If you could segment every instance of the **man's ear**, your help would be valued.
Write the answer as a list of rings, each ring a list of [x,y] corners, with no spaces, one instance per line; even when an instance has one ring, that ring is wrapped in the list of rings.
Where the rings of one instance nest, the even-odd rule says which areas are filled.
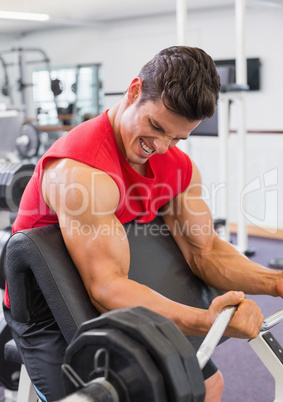
[[[142,79],[139,77],[137,77],[133,79],[129,87],[128,92],[128,99],[131,104],[132,104],[137,100],[140,95],[142,91]]]

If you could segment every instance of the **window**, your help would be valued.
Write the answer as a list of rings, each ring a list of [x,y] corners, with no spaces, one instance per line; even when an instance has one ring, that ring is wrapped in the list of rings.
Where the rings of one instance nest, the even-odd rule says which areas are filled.
[[[50,72],[45,69],[38,69],[33,72],[33,96],[39,125],[58,125],[58,123],[76,125],[83,121],[102,113],[103,108],[102,73],[101,64],[89,64],[63,68],[53,68]],[[55,96],[51,90],[51,80],[56,80],[58,88],[58,95]]]

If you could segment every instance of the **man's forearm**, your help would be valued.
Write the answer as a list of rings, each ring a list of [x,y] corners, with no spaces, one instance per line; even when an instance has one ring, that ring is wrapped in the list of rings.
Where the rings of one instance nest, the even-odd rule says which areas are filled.
[[[111,310],[135,306],[142,306],[154,311],[166,317],[174,322],[185,335],[197,335],[202,336],[207,333],[211,325],[207,316],[207,310],[200,309],[185,305],[171,300],[165,297],[151,289],[134,281],[120,277],[115,277],[106,284],[98,286],[92,291],[91,298],[92,302],[100,312],[105,312]]]
[[[216,235],[215,237],[212,248],[204,251],[199,250],[191,252],[188,263],[193,272],[204,280],[207,284],[223,290],[241,290],[249,294],[265,294],[274,296],[278,296],[277,284],[281,277],[281,273],[264,267],[251,261],[242,254],[237,251],[232,244],[220,240]]]
[[[102,286],[97,287],[98,291],[94,291],[92,299],[94,305],[104,306],[101,312],[121,308],[137,306],[143,306],[164,316],[173,321],[185,335],[205,336],[217,317],[224,307],[234,305],[238,305],[237,309],[224,334],[230,337],[244,338],[248,339],[256,337],[263,320],[260,310],[253,301],[245,299],[243,292],[229,292],[215,298],[207,310],[200,309],[178,303],[167,298],[149,288],[134,281],[116,276]]]

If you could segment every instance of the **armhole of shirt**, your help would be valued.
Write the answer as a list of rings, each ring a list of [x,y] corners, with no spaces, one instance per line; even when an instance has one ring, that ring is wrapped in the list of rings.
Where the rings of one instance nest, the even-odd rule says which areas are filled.
[[[187,174],[185,179],[183,183],[183,185],[182,192],[186,190],[188,187],[191,181],[192,177],[193,169],[193,165],[191,160],[189,156],[185,153],[184,154],[187,164]]]

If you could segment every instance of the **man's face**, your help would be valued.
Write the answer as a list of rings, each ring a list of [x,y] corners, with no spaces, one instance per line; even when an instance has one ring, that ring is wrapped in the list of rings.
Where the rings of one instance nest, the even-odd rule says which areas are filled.
[[[139,105],[138,104],[139,97],[137,100],[128,106],[121,116],[117,138],[118,144],[120,148],[130,165],[141,165],[147,162],[149,158],[157,153],[161,154],[166,153],[168,149],[173,147],[181,140],[186,140],[192,131],[201,121],[190,122],[184,117],[171,112],[164,106],[161,100],[156,103],[149,101]]]

